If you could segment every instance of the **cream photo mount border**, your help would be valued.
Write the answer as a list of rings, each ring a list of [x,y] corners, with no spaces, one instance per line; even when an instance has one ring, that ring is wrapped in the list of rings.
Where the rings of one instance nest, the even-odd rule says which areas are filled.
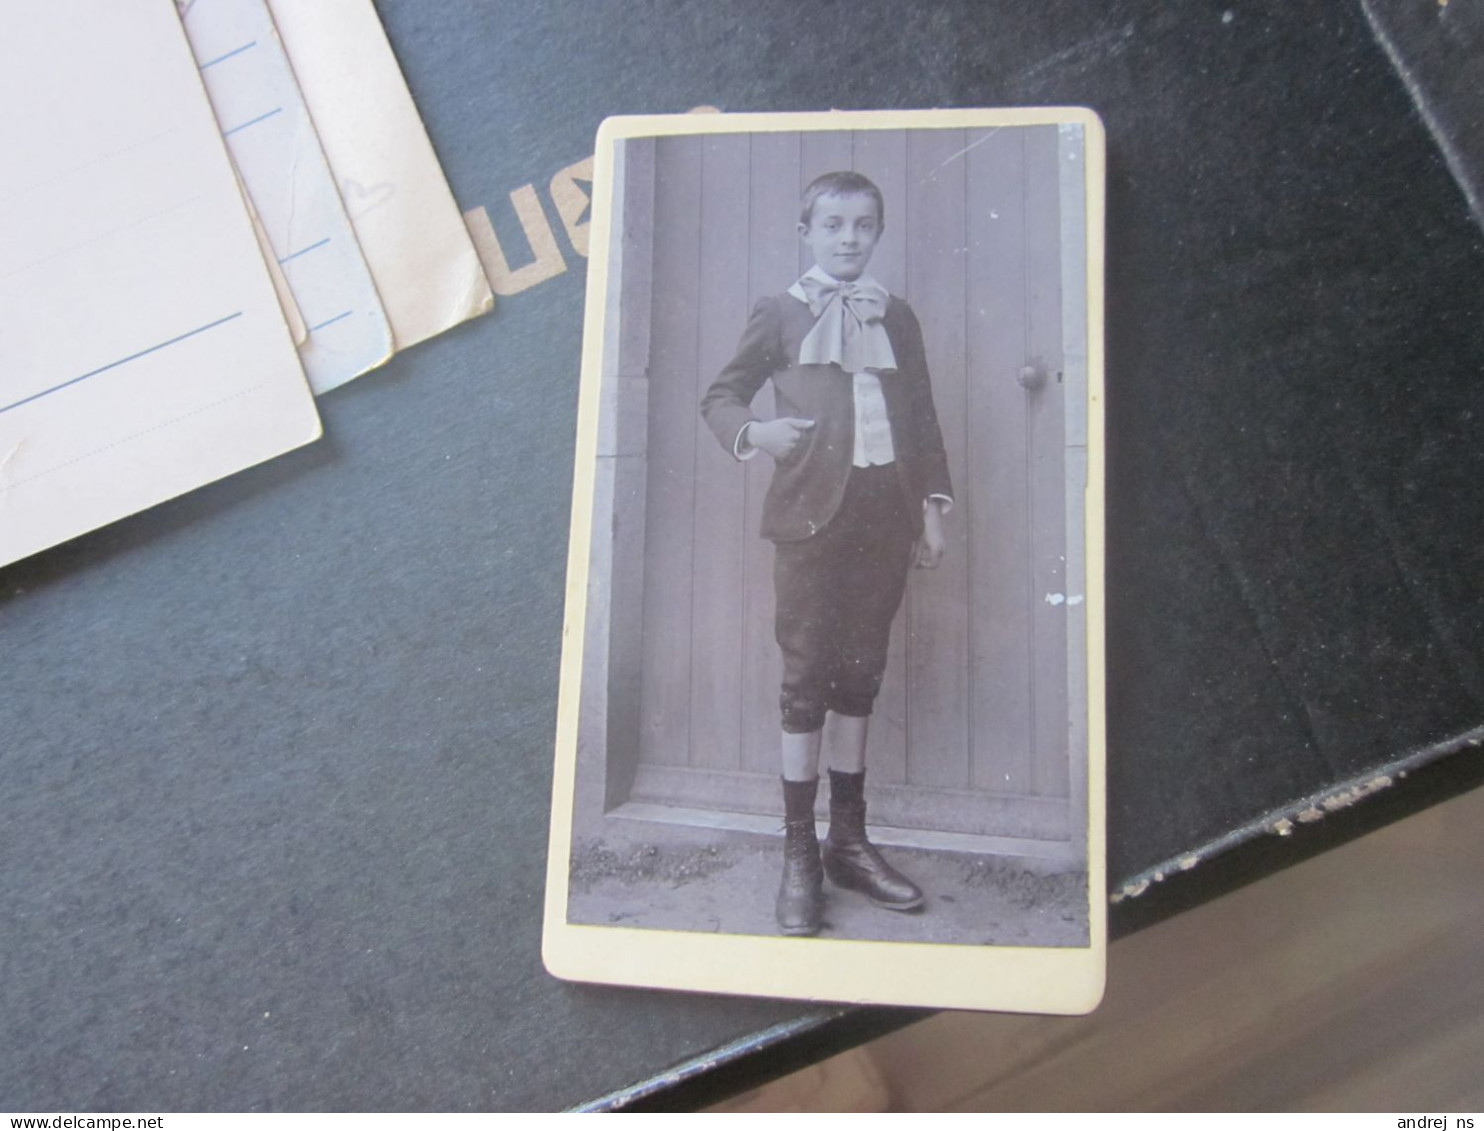
[[[542,952],[547,970],[563,979],[642,987],[839,1002],[1060,1014],[1089,1013],[1102,997],[1106,965],[1106,859],[1103,353],[1106,143],[1102,121],[1085,107],[633,116],[607,119],[599,129],[596,148],[570,541]],[[1084,238],[1081,255],[1063,250],[1063,282],[1080,281],[1085,301],[1087,471],[1081,509],[1085,539],[1086,821],[1089,945],[1072,949],[735,935],[571,924],[567,918],[584,642],[586,630],[603,360],[606,350],[617,141],[635,138],[806,131],[980,129],[1030,126],[1070,127],[1080,131],[1081,178],[1075,177],[1073,161],[1062,161],[1062,193],[1084,203],[1069,220]]]

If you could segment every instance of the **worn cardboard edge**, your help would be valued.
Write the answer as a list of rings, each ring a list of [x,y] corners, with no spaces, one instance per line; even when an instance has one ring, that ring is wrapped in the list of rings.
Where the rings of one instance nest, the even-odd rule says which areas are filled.
[[[621,1111],[653,1098],[744,1056],[772,1049],[815,1032],[846,1015],[848,1011],[836,1008],[816,1014],[788,1020],[736,1039],[679,1062],[652,1076],[615,1090],[569,1110],[579,1112],[606,1112]]]
[[[1137,898],[1172,876],[1188,872],[1218,856],[1266,835],[1289,836],[1301,825],[1312,824],[1390,788],[1412,772],[1448,756],[1484,746],[1484,724],[1417,750],[1350,778],[1290,801],[1194,849],[1163,861],[1122,880],[1108,896],[1111,904]]]
[[[1375,9],[1374,0],[1360,0],[1360,6],[1375,40],[1381,47],[1413,105],[1443,157],[1451,175],[1465,198],[1476,224],[1484,228],[1484,202],[1468,161],[1459,148],[1449,130],[1439,118],[1427,91],[1398,45],[1391,31]],[[1439,0],[1445,6],[1448,0]]]

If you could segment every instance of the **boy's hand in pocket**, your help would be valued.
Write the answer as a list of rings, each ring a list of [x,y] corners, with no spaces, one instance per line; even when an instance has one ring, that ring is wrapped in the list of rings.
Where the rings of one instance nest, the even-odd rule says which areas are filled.
[[[766,422],[758,421],[749,425],[745,439],[748,444],[765,452],[776,460],[786,459],[796,448],[806,431],[814,427],[814,421],[805,419],[785,417]]]
[[[923,524],[923,531],[914,548],[914,567],[922,569],[936,569],[941,562],[946,546],[941,510],[937,502],[930,502],[924,507]]]

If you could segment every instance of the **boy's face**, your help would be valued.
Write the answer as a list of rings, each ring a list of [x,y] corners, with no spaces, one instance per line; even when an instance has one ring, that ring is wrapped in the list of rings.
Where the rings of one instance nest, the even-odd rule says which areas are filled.
[[[881,223],[875,199],[865,194],[832,195],[826,194],[815,199],[809,223],[799,223],[799,232],[821,269],[838,280],[852,281],[863,275],[881,233]]]

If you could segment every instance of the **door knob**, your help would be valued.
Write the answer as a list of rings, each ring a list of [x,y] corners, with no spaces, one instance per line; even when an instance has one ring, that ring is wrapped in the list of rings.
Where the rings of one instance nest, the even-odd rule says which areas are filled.
[[[1018,375],[1018,383],[1027,390],[1034,391],[1042,387],[1046,381],[1046,374],[1040,369],[1032,365],[1028,365],[1021,368]]]

